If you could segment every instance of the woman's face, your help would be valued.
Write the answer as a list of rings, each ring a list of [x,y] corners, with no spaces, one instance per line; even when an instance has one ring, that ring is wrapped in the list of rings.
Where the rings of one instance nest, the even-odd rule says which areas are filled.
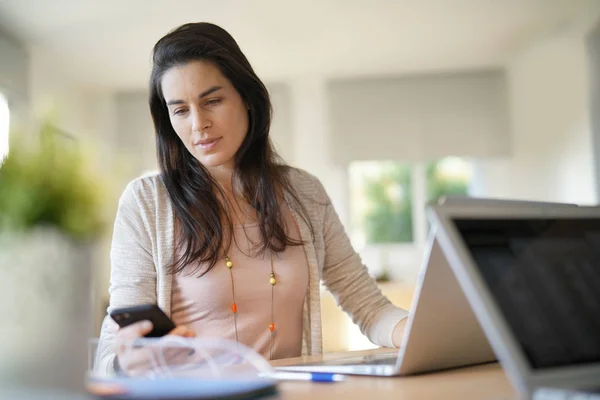
[[[176,133],[187,149],[196,159],[210,171],[223,168],[232,169],[234,165],[234,158],[248,131],[248,109],[238,92],[214,63],[207,61],[194,61],[183,65],[174,67],[166,71],[161,80],[162,92],[168,108],[171,123]]]

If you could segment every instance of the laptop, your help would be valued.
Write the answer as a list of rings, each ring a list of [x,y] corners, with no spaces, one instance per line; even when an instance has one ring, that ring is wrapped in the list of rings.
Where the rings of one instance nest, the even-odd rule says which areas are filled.
[[[573,398],[600,399],[600,207],[534,207],[528,204],[517,207],[438,206],[428,207],[429,218],[437,228],[437,240],[480,324],[513,386],[527,398],[542,399],[564,399]]]
[[[428,238],[424,262],[417,279],[414,297],[410,309],[404,336],[400,349],[392,352],[365,356],[343,357],[317,362],[304,362],[299,364],[276,367],[277,370],[380,376],[401,376],[442,370],[496,361],[496,357],[447,261],[438,243],[435,225],[433,225]],[[520,206],[523,202],[514,200],[488,199],[462,197],[441,199],[444,206],[457,205],[468,208],[476,206],[488,208]],[[526,202],[539,207],[577,207],[572,204]]]

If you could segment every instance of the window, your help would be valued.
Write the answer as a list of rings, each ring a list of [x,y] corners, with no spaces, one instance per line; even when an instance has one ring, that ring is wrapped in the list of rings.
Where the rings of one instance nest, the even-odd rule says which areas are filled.
[[[445,195],[467,195],[472,174],[470,162],[458,157],[449,157],[423,164],[416,164],[388,161],[353,162],[349,167],[350,185],[350,201],[351,235],[353,243],[359,248],[374,245],[413,243],[419,233],[427,232],[427,221],[423,218],[416,218],[414,210],[423,211],[427,202],[434,201]]]
[[[8,154],[9,148],[9,112],[8,103],[5,97],[0,93],[0,164]]]
[[[413,240],[411,174],[411,165],[393,162],[376,162],[358,162],[350,164],[350,178],[352,238],[354,242],[366,244],[378,244],[412,242]]]

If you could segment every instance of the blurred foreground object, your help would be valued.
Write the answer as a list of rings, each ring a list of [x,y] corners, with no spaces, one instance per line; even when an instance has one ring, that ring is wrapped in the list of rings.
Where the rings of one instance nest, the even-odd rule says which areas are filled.
[[[0,327],[0,399],[4,390],[43,390],[48,394],[52,389],[74,393],[83,393],[86,364],[86,343],[91,327],[91,243],[103,233],[102,207],[98,190],[98,181],[86,170],[85,157],[77,142],[64,136],[61,131],[45,122],[38,133],[32,146],[26,146],[22,136],[10,136],[20,141],[11,143],[9,156],[0,164],[0,288],[0,313],[2,320]]]
[[[87,380],[89,392],[99,398],[111,398],[160,399],[243,399],[249,398],[254,399],[278,393],[274,370],[266,359],[250,348],[231,340],[216,338],[187,338],[168,335],[160,338],[139,338],[132,341],[116,343],[123,349],[123,355],[119,357],[120,370],[107,371],[101,359],[101,349],[106,347],[98,339],[90,340],[90,361]]]

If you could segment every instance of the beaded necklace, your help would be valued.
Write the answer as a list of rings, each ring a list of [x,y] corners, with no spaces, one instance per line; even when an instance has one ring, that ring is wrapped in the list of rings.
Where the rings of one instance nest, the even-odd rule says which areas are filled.
[[[274,287],[276,283],[273,264],[273,256],[271,253],[270,262],[270,277],[269,281],[271,288],[271,321],[269,325],[270,336],[270,340],[269,359],[272,359],[273,344],[275,331],[275,327],[273,315],[274,314],[273,309]],[[234,327],[235,331],[236,341],[239,345],[239,340],[237,324],[237,306],[235,298],[235,289],[233,273],[233,267],[234,265],[228,255],[225,255],[226,267],[229,269],[231,281],[232,295],[232,301],[231,310],[233,314],[234,320]]]

